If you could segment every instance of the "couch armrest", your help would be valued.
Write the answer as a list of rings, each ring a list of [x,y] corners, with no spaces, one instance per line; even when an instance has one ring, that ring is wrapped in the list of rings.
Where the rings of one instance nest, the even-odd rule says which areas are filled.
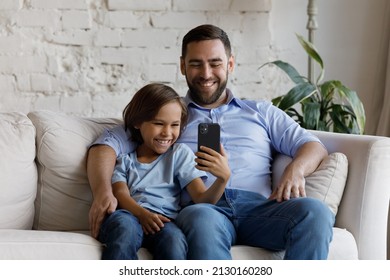
[[[357,243],[359,255],[359,259],[386,259],[387,249],[386,245],[387,241],[389,205],[390,193],[390,138],[377,136],[343,134],[317,131],[311,131],[318,136],[327,148],[329,153],[336,152],[342,152],[348,157],[349,167],[347,181],[343,196],[336,219],[336,227],[345,228],[353,234]]]

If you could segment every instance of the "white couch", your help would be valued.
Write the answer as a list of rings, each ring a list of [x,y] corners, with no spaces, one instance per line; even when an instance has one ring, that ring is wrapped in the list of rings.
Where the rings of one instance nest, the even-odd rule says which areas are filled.
[[[48,111],[38,111],[26,115],[19,113],[0,113],[0,259],[100,259],[102,246],[99,242],[89,236],[88,213],[92,199],[86,172],[86,154],[88,145],[105,129],[119,123],[120,119],[107,119],[72,117]],[[330,152],[343,152],[349,159],[349,172],[343,196],[337,214],[333,240],[330,247],[329,259],[386,259],[388,223],[388,212],[390,192],[390,138],[382,137],[348,135],[313,131],[324,143]],[[233,259],[269,259],[280,258],[283,254],[245,246],[233,246],[232,251]],[[150,254],[142,248],[139,253],[140,258],[151,258]]]

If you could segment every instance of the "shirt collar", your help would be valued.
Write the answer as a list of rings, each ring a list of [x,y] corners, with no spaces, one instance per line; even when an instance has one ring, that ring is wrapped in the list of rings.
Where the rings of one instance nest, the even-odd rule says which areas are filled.
[[[228,95],[228,100],[225,105],[236,105],[240,107],[242,107],[240,103],[241,100],[235,97],[234,96],[230,89],[226,89],[227,97]],[[187,105],[188,106],[192,105],[193,106],[204,109],[204,108],[193,101],[188,91],[184,99],[184,100]]]

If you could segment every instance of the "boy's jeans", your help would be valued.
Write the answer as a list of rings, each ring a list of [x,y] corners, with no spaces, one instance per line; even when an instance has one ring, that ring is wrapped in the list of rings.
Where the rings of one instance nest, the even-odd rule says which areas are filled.
[[[185,237],[182,231],[178,228],[174,222],[164,223],[164,227],[156,234],[145,235],[140,224],[138,219],[129,212],[125,210],[118,210],[106,217],[101,227],[98,240],[105,245],[101,259],[119,260],[117,259],[128,260],[138,259],[137,252],[142,246],[146,247],[153,255],[155,259],[186,259],[187,253],[187,245]]]

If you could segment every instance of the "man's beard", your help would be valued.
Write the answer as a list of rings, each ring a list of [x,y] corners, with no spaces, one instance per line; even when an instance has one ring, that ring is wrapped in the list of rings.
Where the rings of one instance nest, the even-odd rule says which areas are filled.
[[[192,99],[196,104],[201,105],[201,106],[214,104],[219,99],[226,88],[228,77],[229,76],[226,76],[226,80],[219,84],[219,85],[215,92],[214,91],[210,97],[208,97],[203,95],[200,89],[199,91],[198,88],[189,83],[188,79],[186,77],[188,88],[189,88],[189,92]]]

